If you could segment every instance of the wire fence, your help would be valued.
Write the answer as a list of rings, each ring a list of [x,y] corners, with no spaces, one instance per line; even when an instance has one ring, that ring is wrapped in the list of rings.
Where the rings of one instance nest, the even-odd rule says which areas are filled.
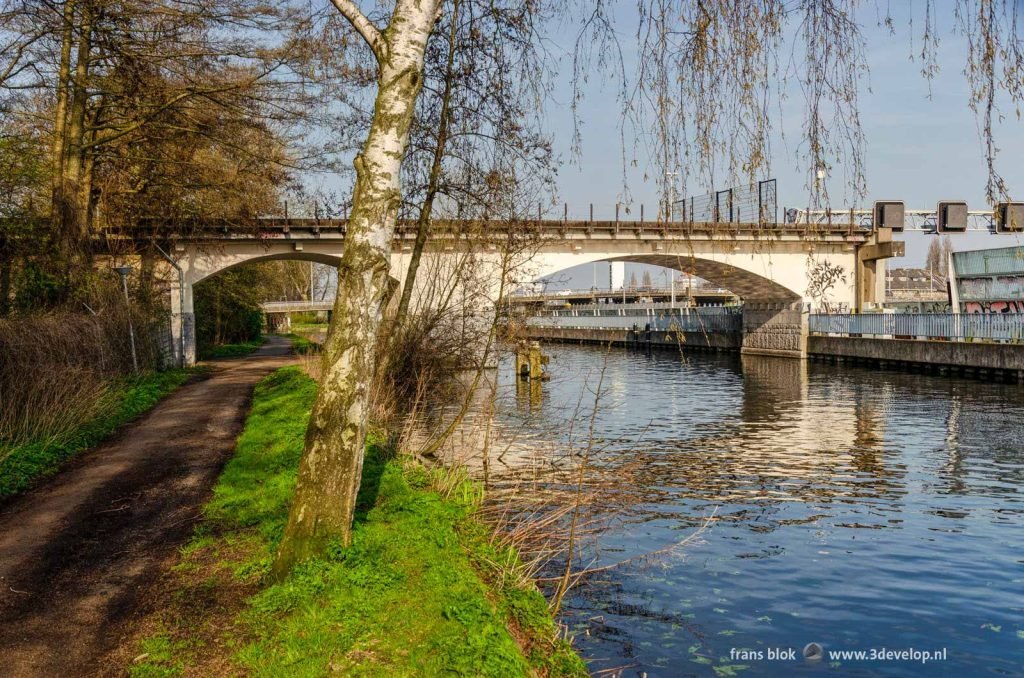
[[[687,223],[742,223],[777,224],[777,183],[774,178],[745,186],[716,191],[672,202],[672,220]]]
[[[1018,314],[897,314],[810,314],[809,319],[809,333],[817,335],[830,335],[901,339],[921,339],[975,342],[1021,343],[1024,339],[1024,315]]]

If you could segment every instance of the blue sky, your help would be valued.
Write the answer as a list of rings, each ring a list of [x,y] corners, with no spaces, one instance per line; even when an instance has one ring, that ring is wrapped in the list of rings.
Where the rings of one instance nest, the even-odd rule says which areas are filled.
[[[860,94],[860,112],[867,143],[865,158],[868,195],[854,201],[839,168],[826,181],[833,209],[869,206],[875,199],[902,199],[911,209],[932,209],[939,199],[967,200],[972,209],[989,209],[985,196],[986,166],[976,118],[968,106],[969,90],[963,71],[966,57],[966,39],[953,34],[952,0],[937,0],[940,71],[930,85],[920,74],[921,64],[910,59],[911,52],[920,52],[919,35],[912,36],[907,24],[913,7],[916,29],[919,33],[924,2],[890,1],[881,3],[862,3],[869,71]],[[542,116],[562,165],[557,179],[558,201],[568,203],[570,217],[584,218],[592,202],[596,219],[613,218],[615,203],[625,194],[624,175],[634,205],[645,203],[648,215],[655,215],[660,195],[652,176],[657,171],[643,155],[635,155],[636,165],[624,167],[620,128],[620,106],[615,96],[616,86],[595,73],[584,86],[585,99],[581,107],[582,153],[578,158],[571,154],[573,119],[569,108],[572,49],[578,27],[572,21],[550,29],[548,49],[563,72],[556,77],[554,94]],[[770,171],[765,174],[778,180],[779,215],[784,207],[808,205],[807,168],[795,156],[803,133],[800,94],[793,89],[781,107],[773,107]],[[1003,120],[996,125],[996,139],[1000,150],[998,166],[1015,200],[1024,194],[1024,126],[1007,100],[1002,101]],[[616,4],[619,37],[628,78],[636,71],[636,1],[624,0]],[[964,250],[1024,244],[1020,235],[993,235],[975,232],[953,236],[954,248]],[[933,236],[905,232],[907,257],[889,262],[891,266],[920,266]],[[591,265],[562,277],[569,286],[589,287],[594,277]],[[894,35],[877,23],[878,6],[890,8],[896,23]],[[330,177],[325,183],[347,195],[349,177]],[[696,185],[692,178],[687,193],[703,193],[713,187]],[[643,268],[627,265],[627,279],[632,269],[640,279]],[[606,266],[598,280],[607,280]],[[634,139],[625,140],[630,149]]]
[[[976,118],[968,106],[969,90],[963,72],[966,55],[965,39],[951,34],[952,14],[949,0],[939,0],[940,72],[931,84],[932,99],[928,99],[929,85],[920,74],[920,63],[911,62],[913,44],[906,22],[909,15],[896,2],[893,14],[897,22],[895,36],[875,24],[875,9],[871,6],[867,31],[869,74],[861,93],[861,117],[867,139],[866,166],[868,195],[860,205],[851,205],[850,192],[840,172],[827,180],[833,208],[868,205],[875,199],[903,199],[909,208],[932,208],[939,199],[966,199],[972,209],[988,209],[985,198],[986,168]],[[613,89],[594,78],[585,86],[586,101],[582,109],[583,145],[581,157],[561,168],[558,181],[559,198],[569,204],[570,212],[582,217],[593,202],[597,219],[614,215],[614,204],[623,191],[623,165],[619,131],[619,111]],[[794,157],[802,126],[799,93],[791,91],[789,101],[775,112],[770,176],[777,177],[780,207],[807,204],[806,171]],[[1024,123],[1018,120],[1013,108],[1003,101],[1005,120],[998,125],[999,166],[1013,196],[1024,194]],[[555,102],[548,107],[547,117],[559,156],[569,161],[572,120],[568,107],[568,73],[559,76]],[[653,214],[659,199],[658,187],[642,175],[655,172],[644,157],[637,157],[638,167],[625,170],[633,200],[645,203],[649,214]],[[620,3],[620,40],[625,48],[627,72],[635,66],[635,9],[632,2]],[[955,249],[973,249],[1020,244],[1020,236],[972,233],[953,237]],[[907,257],[897,265],[920,265],[932,236],[907,233]],[[556,49],[570,50],[575,34],[571,27],[551,35]],[[588,286],[593,274],[588,266],[578,277]],[[704,187],[690,187],[690,192],[704,192]]]

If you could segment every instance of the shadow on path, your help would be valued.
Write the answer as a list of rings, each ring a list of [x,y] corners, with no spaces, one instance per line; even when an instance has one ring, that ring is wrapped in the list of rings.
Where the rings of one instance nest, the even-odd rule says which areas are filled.
[[[244,360],[211,361],[212,374],[185,385],[105,443],[70,462],[65,469],[42,486],[10,502],[0,510],[0,676],[89,676],[100,671],[96,661],[112,648],[144,610],[146,594],[189,536],[241,429],[255,383],[271,371],[292,361],[288,340],[270,336],[268,343]]]

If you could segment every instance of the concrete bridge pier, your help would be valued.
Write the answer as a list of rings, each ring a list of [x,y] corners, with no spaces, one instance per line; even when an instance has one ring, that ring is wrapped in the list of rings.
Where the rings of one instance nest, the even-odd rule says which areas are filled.
[[[743,311],[741,354],[748,355],[762,355],[795,358],[806,358],[808,338],[808,312],[804,304],[800,302],[785,301],[769,302],[748,302],[744,304]]]
[[[854,280],[856,289],[856,312],[863,312],[884,303],[885,297],[886,260],[895,257],[902,257],[905,253],[905,243],[892,240],[892,229],[882,227],[875,230],[867,242],[856,248],[856,259]]]
[[[291,327],[290,317],[290,313],[273,313],[269,312],[265,314],[266,329],[270,332],[290,331]]]
[[[196,342],[193,285],[186,280],[182,283],[174,279],[170,286],[172,355],[174,364],[189,367],[196,364]]]

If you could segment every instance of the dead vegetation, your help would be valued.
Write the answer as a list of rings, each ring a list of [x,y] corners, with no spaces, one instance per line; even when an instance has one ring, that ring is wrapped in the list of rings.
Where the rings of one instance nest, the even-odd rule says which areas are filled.
[[[85,312],[62,310],[0,320],[0,446],[0,450],[29,442],[42,442],[63,436],[111,407],[110,390],[113,380],[133,373],[128,331],[128,313],[117,288],[102,289]],[[135,327],[140,370],[159,366],[161,354],[156,340],[159,318],[141,309],[134,309],[131,317]]]

